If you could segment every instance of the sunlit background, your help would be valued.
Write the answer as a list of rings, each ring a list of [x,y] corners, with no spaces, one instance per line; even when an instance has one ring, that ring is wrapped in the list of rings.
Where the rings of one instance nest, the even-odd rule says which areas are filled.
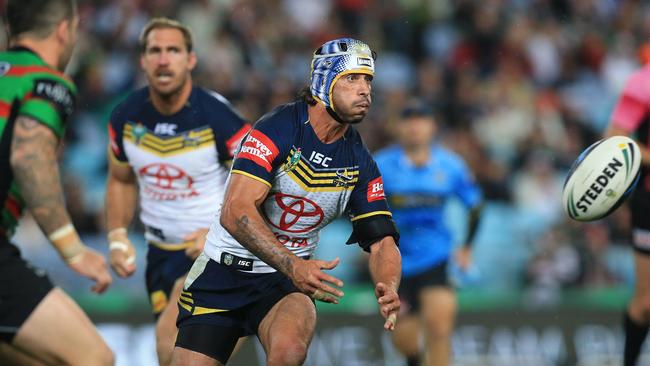
[[[308,80],[311,54],[323,41],[347,35],[364,40],[378,53],[371,113],[358,128],[372,152],[393,143],[393,125],[405,101],[416,96],[436,107],[441,128],[437,141],[463,155],[481,186],[487,203],[475,246],[475,270],[469,278],[461,278],[459,323],[454,337],[454,365],[619,365],[622,343],[620,321],[634,282],[628,209],[624,206],[607,219],[584,225],[569,221],[561,208],[561,188],[569,166],[582,149],[600,137],[626,78],[639,66],[640,46],[650,38],[650,5],[642,1],[608,0],[258,0],[80,0],[81,36],[69,72],[79,88],[77,109],[68,125],[62,164],[68,208],[86,243],[104,252],[104,195],[107,170],[107,122],[112,107],[144,81],[139,69],[137,40],[142,26],[153,16],[171,16],[192,27],[199,63],[193,75],[195,83],[225,95],[251,123],[276,105],[290,101]],[[320,307],[318,332],[308,358],[307,365],[399,365],[403,363],[382,331],[361,249],[344,245],[351,228],[343,221],[332,224],[324,233],[316,256],[328,260],[340,255],[342,263],[334,272],[346,282],[346,297],[341,305]],[[90,284],[65,267],[29,217],[23,220],[14,241],[20,243],[24,256],[48,271],[56,283],[74,296],[97,323],[117,355],[118,366],[155,364],[153,325],[144,285],[144,243],[141,223],[132,224],[131,239],[139,245],[138,272],[129,280],[117,279],[106,295],[91,295]],[[464,210],[453,202],[447,213],[459,243],[464,237]],[[252,340],[233,363],[253,365],[263,353]]]

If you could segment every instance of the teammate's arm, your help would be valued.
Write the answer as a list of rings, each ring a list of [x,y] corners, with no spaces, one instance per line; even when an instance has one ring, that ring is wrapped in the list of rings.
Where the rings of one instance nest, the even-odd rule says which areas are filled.
[[[325,283],[326,281],[339,287],[343,285],[342,281],[321,271],[321,269],[333,269],[338,263],[338,258],[329,262],[317,260],[305,260],[296,256],[279,242],[265,222],[260,212],[261,206],[269,191],[269,186],[253,178],[240,174],[231,174],[230,181],[224,199],[220,221],[221,225],[243,246],[267,264],[286,275],[303,292],[321,301],[338,303],[337,297],[343,296],[343,292]]]
[[[394,239],[393,236],[387,236],[370,246],[369,269],[372,278],[375,285],[375,292],[380,308],[380,313],[386,320],[384,328],[388,330],[393,330],[396,322],[396,316],[400,307],[400,303],[397,291],[401,278],[401,256]]]
[[[136,271],[135,260],[135,250],[127,235],[127,229],[133,218],[137,203],[137,181],[132,169],[128,164],[120,163],[111,157],[109,160],[109,170],[106,193],[106,225],[108,232],[108,239],[110,251],[109,259],[112,269],[121,277],[126,277],[131,275]],[[108,154],[113,154],[110,150]]]
[[[61,256],[74,271],[95,281],[94,292],[102,293],[111,283],[111,278],[104,259],[101,255],[83,244],[72,224],[66,209],[61,185],[57,159],[57,152],[58,140],[53,131],[48,127],[36,120],[21,114],[16,120],[12,138],[10,162],[15,179],[28,208],[40,227],[46,234]]]

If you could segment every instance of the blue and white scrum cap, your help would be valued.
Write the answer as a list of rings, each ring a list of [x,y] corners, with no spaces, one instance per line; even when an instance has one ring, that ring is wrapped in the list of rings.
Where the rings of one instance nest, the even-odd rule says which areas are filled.
[[[332,95],[333,87],[340,77],[353,73],[360,73],[374,76],[374,63],[376,55],[367,44],[361,41],[350,38],[340,38],[325,43],[315,51],[312,62],[311,81],[310,89],[313,96],[327,107],[335,109],[332,102]]]

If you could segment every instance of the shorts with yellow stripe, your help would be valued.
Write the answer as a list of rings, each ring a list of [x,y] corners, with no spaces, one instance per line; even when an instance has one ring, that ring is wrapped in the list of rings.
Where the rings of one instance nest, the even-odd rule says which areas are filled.
[[[149,242],[147,256],[146,272],[145,274],[146,284],[152,311],[157,318],[167,305],[171,292],[176,281],[187,273],[192,266],[193,260],[185,255],[185,249],[192,243],[170,244],[166,244],[155,242]]]
[[[236,337],[256,334],[260,323],[273,306],[288,294],[299,291],[285,275],[279,272],[267,273],[251,273],[241,271],[214,261],[202,253],[194,264],[189,277],[194,277],[185,284],[191,283],[181,294],[179,301],[179,313],[177,325],[181,333],[183,327],[194,325],[207,325],[228,328],[228,333]]]

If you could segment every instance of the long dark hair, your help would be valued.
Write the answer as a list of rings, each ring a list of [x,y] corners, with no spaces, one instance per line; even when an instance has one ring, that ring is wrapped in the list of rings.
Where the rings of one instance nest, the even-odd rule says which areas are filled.
[[[312,94],[309,85],[305,85],[298,93],[298,98],[306,103],[311,106],[317,105],[317,101]]]

